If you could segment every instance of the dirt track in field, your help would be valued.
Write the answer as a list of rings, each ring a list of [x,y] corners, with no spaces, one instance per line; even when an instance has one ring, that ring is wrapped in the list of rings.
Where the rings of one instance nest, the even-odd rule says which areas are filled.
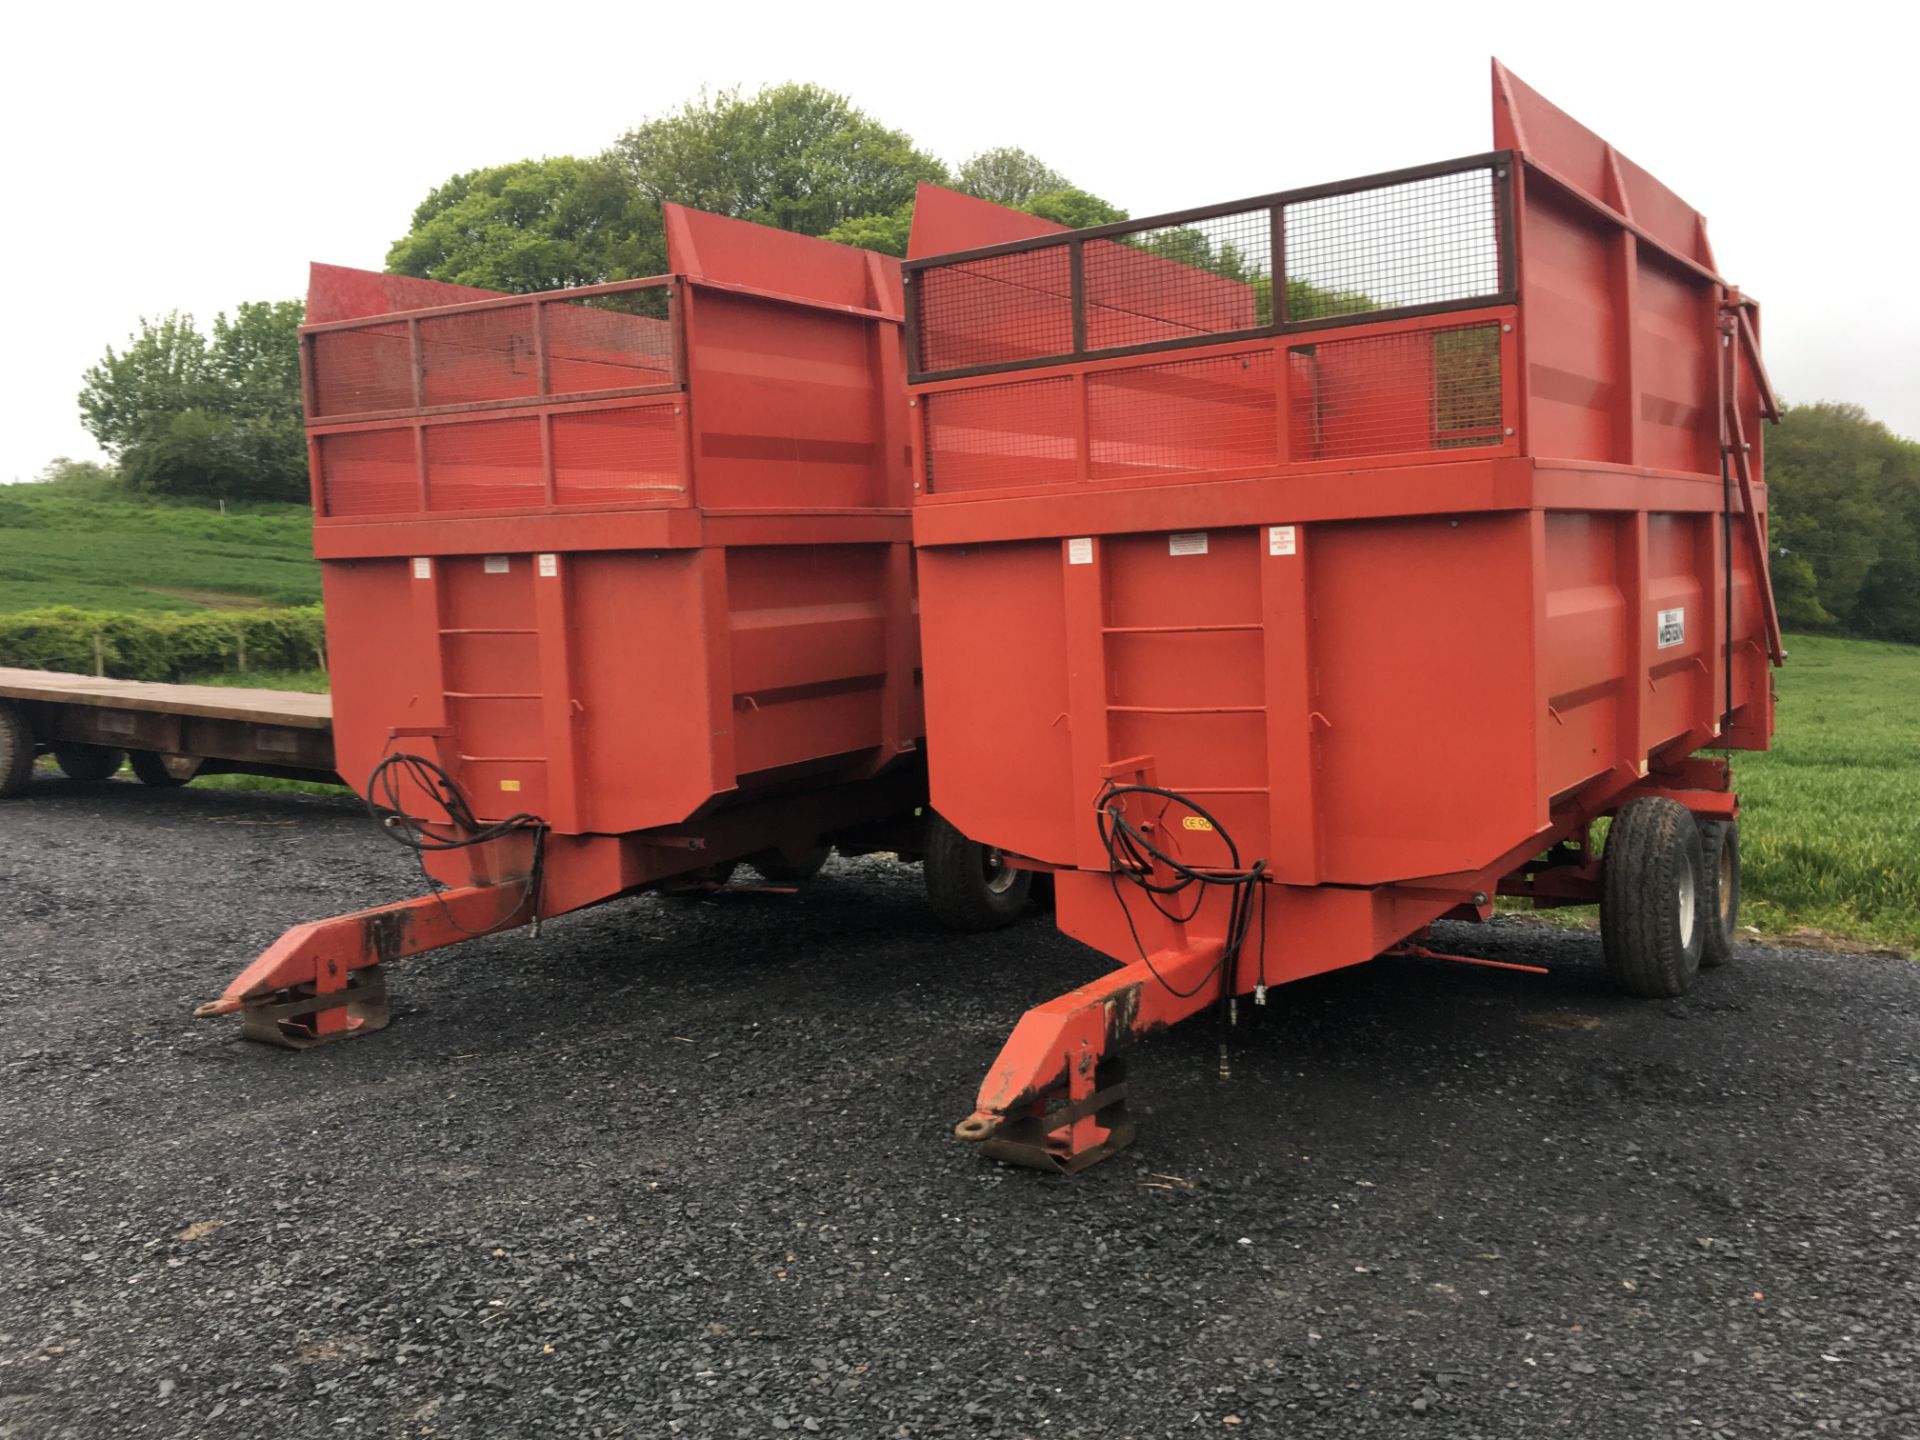
[[[252,1046],[186,1013],[287,925],[414,892],[411,864],[344,801],[45,781],[0,818],[0,1437],[732,1435],[1897,1436],[1920,1434],[1920,967],[1897,959],[1752,948],[1680,1002],[1631,1002],[1607,988],[1594,935],[1513,924],[1447,930],[1444,947],[1552,966],[1550,977],[1392,960],[1286,988],[1237,1032],[1231,1081],[1217,1078],[1210,1022],[1165,1034],[1135,1052],[1136,1148],[1072,1181],[992,1166],[949,1137],[1018,1013],[1103,968],[1040,917],[988,938],[942,934],[921,904],[918,871],[878,861],[838,862],[801,895],[630,901],[395,968],[390,1030],[303,1056]]]

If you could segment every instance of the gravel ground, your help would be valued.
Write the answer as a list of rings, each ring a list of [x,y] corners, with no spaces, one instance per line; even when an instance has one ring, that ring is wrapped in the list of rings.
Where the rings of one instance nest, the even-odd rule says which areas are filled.
[[[1391,960],[1287,988],[1238,1035],[1231,1081],[1216,1076],[1210,1024],[1176,1030],[1135,1051],[1136,1147],[1074,1180],[994,1167],[949,1137],[1017,1014],[1102,968],[1038,918],[992,937],[953,937],[933,927],[912,868],[840,860],[801,895],[629,901],[396,967],[389,1031],[305,1055],[256,1047],[186,1013],[289,924],[412,893],[410,864],[347,803],[306,797],[79,787],[49,778],[0,817],[0,1436],[1149,1436],[1213,1432],[1348,1436],[1920,1435],[1918,967],[1899,960],[1750,948],[1683,1002],[1631,1002],[1607,989],[1595,937],[1512,923],[1443,933],[1442,946],[1553,966],[1550,977]]]

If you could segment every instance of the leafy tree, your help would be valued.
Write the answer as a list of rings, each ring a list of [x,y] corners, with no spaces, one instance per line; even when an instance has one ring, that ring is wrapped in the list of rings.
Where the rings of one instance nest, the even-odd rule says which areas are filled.
[[[913,207],[909,204],[891,213],[858,217],[841,223],[828,232],[824,238],[837,243],[863,248],[894,256],[905,256],[911,228]]]
[[[121,352],[109,346],[102,360],[84,372],[79,402],[84,425],[108,453],[118,455],[163,424],[167,416],[204,403],[210,395],[208,346],[190,315],[172,311],[158,321],[140,320],[140,328]]]
[[[882,126],[843,97],[816,85],[791,83],[766,88],[747,99],[732,89],[688,103],[678,112],[647,122],[619,139],[607,156],[653,206],[670,201],[810,235],[823,235],[856,218],[893,215],[912,202],[917,183],[947,181],[946,166],[918,149],[904,132]]]
[[[215,316],[208,351],[208,373],[223,398],[218,408],[235,415],[299,419],[302,407],[298,330],[304,319],[304,301],[290,300],[240,303],[231,319],[223,312]]]
[[[216,317],[210,338],[186,315],[175,312],[156,322],[143,320],[123,352],[109,347],[103,359],[85,373],[80,403],[84,425],[119,462],[119,475],[134,488],[158,494],[212,498],[304,499],[307,495],[306,456],[298,366],[297,328],[303,313],[302,301],[249,302]]]
[[[1914,614],[1914,596],[1920,589],[1920,443],[1896,437],[1857,405],[1822,403],[1786,407],[1781,425],[1766,434],[1766,474],[1770,490],[1770,524],[1777,599],[1794,623],[1814,624],[1822,614],[1859,633],[1920,642],[1920,617]]]
[[[512,163],[457,175],[431,192],[415,211],[409,232],[389,249],[386,268],[396,273],[511,292],[543,290],[656,274],[665,269],[665,245],[657,202],[649,203],[620,168],[606,160],[556,157]]]
[[[956,177],[956,188],[975,196],[1009,207],[1026,208],[1037,198],[1071,190],[1071,184],[1064,176],[1025,150],[1013,147],[999,147],[980,152],[961,164]]]
[[[1127,212],[1085,191],[1070,186],[1033,196],[1019,207],[1041,218],[1072,228],[1082,228],[1118,222],[1129,218]]]

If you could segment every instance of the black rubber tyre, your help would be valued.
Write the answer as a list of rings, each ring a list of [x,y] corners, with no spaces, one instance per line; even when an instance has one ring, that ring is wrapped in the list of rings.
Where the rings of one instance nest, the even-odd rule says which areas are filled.
[[[1603,859],[1604,889],[1601,904],[1601,929],[1606,966],[1615,982],[1629,993],[1647,998],[1675,997],[1687,993],[1700,966],[1706,923],[1700,834],[1690,813],[1677,802],[1663,798],[1645,798],[1631,802],[1614,816]]]
[[[161,755],[155,752],[135,750],[129,753],[128,759],[131,769],[142,784],[157,788],[177,788],[192,782],[193,774],[177,775],[168,769]]]
[[[34,766],[35,754],[32,732],[21,709],[10,701],[0,699],[0,798],[13,798],[26,791]]]
[[[60,769],[68,778],[81,783],[99,783],[117,773],[126,758],[126,752],[117,748],[85,744],[58,744],[52,747],[54,756]]]
[[[1701,968],[1716,968],[1729,963],[1736,942],[1741,888],[1738,829],[1736,821],[1710,821],[1699,824],[1702,853],[1704,934],[1700,962]]]
[[[776,884],[804,884],[818,874],[831,856],[832,847],[820,844],[809,852],[804,862],[797,865],[790,862],[777,852],[771,852],[756,858],[751,862],[754,869],[765,879]]]
[[[1001,928],[1018,920],[1028,907],[1033,871],[1011,869],[1000,862],[998,851],[967,838],[945,819],[929,809],[925,829],[923,869],[931,906],[936,916],[949,927],[976,932]]]

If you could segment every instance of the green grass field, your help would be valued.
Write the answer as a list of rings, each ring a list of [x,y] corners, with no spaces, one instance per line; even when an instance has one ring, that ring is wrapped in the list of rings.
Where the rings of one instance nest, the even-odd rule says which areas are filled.
[[[0,486],[0,614],[57,604],[112,611],[186,611],[316,603],[320,596],[319,569],[311,554],[311,511],[300,505],[252,505],[222,515],[217,508],[143,503],[128,499],[101,499],[55,483]]]
[[[1802,635],[1788,638],[1789,662],[1775,675],[1779,702],[1774,749],[1764,754],[1734,756],[1744,810],[1741,830],[1746,922],[1773,933],[1807,925],[1845,938],[1912,950],[1920,948],[1920,647]]]

